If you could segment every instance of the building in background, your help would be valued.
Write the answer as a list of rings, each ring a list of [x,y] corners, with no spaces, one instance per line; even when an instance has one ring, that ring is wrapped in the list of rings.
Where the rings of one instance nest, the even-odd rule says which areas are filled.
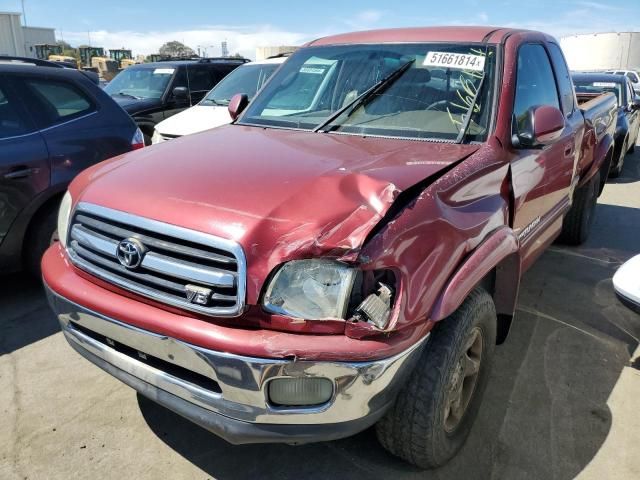
[[[267,46],[263,47],[256,47],[256,61],[262,60],[277,55],[294,52],[298,47],[296,46]]]
[[[0,12],[0,55],[5,55],[31,57],[36,57],[34,45],[39,44],[56,44],[55,31],[53,28],[41,27],[24,27],[21,23],[21,14],[13,12]]]
[[[54,28],[44,27],[33,27],[29,26],[27,27],[22,27],[23,33],[26,56],[35,58],[36,54],[34,46],[38,44],[56,44],[55,30]]]
[[[601,33],[574,35],[562,37],[560,43],[570,68],[579,71],[616,69],[623,70],[640,69],[640,32],[622,32],[620,33]]]

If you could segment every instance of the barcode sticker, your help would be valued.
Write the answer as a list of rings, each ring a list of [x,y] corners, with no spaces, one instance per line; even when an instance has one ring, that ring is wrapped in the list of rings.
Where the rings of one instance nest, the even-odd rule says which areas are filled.
[[[156,68],[155,70],[154,68],[153,74],[173,74],[175,70],[176,69],[170,68]]]
[[[612,82],[593,82],[593,86],[595,87],[608,88],[614,88],[618,85],[616,83]]]
[[[304,67],[300,68],[300,73],[320,74],[324,74],[325,70],[324,68]]]
[[[462,70],[483,71],[484,69],[485,57],[480,55],[452,53],[432,51],[434,52],[428,52],[423,63],[424,66],[434,66]]]

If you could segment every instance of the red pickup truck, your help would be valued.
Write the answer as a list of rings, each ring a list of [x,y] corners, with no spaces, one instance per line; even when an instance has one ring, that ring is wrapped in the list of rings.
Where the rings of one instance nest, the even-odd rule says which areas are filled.
[[[439,466],[454,455],[468,435],[488,379],[495,346],[505,339],[513,318],[521,275],[556,237],[577,245],[587,237],[612,158],[616,100],[608,93],[578,106],[565,60],[555,39],[541,33],[499,27],[393,29],[345,34],[314,40],[290,56],[248,107],[245,95],[236,95],[228,105],[235,123],[115,158],[85,171],[72,183],[61,205],[58,225],[60,242],[47,251],[41,265],[49,299],[69,343],[84,357],[148,397],[234,443],[267,442],[302,443],[347,437],[376,423],[377,436],[387,450],[421,467]]]

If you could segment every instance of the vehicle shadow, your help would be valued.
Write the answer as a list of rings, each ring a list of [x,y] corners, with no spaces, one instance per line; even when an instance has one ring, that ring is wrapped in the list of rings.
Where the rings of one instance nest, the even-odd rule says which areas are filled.
[[[41,281],[35,279],[24,273],[0,275],[0,355],[7,354],[54,334],[60,331],[58,323],[48,305]]]
[[[580,248],[551,247],[525,276],[522,283],[517,314],[508,341],[497,349],[493,371],[480,412],[469,439],[459,454],[443,468],[424,472],[395,458],[378,445],[373,429],[343,440],[302,446],[270,445],[233,446],[140,395],[138,401],[143,417],[152,430],[170,447],[216,479],[273,478],[283,479],[316,478],[365,479],[391,477],[401,479],[422,478],[445,479],[472,478],[573,479],[593,458],[610,432],[612,417],[607,401],[640,336],[640,317],[617,302],[611,287],[611,277],[621,262],[633,254],[640,224],[640,209],[598,204],[594,233],[587,244]]]
[[[636,148],[633,153],[628,153],[625,158],[622,171],[619,177],[615,178],[609,178],[606,183],[619,184],[623,184],[634,183],[640,181],[640,145],[636,145]]]

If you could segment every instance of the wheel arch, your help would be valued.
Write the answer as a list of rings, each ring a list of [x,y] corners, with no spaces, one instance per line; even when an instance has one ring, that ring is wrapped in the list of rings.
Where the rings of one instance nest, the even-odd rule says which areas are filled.
[[[479,286],[484,288],[493,298],[498,318],[498,330],[497,343],[502,343],[506,338],[512,321],[516,306],[520,280],[520,260],[518,239],[510,227],[502,227],[490,234],[474,251],[470,253],[462,264],[453,274],[446,283],[435,303],[431,313],[430,319],[434,321],[440,321],[452,314],[463,302],[473,289]]]
[[[53,208],[55,208],[61,201],[67,188],[61,188],[51,192],[50,196],[42,202],[32,214],[29,220],[24,233],[24,243],[26,244],[30,240],[37,222]],[[25,257],[25,251],[23,248],[21,255],[22,262],[24,265]]]

